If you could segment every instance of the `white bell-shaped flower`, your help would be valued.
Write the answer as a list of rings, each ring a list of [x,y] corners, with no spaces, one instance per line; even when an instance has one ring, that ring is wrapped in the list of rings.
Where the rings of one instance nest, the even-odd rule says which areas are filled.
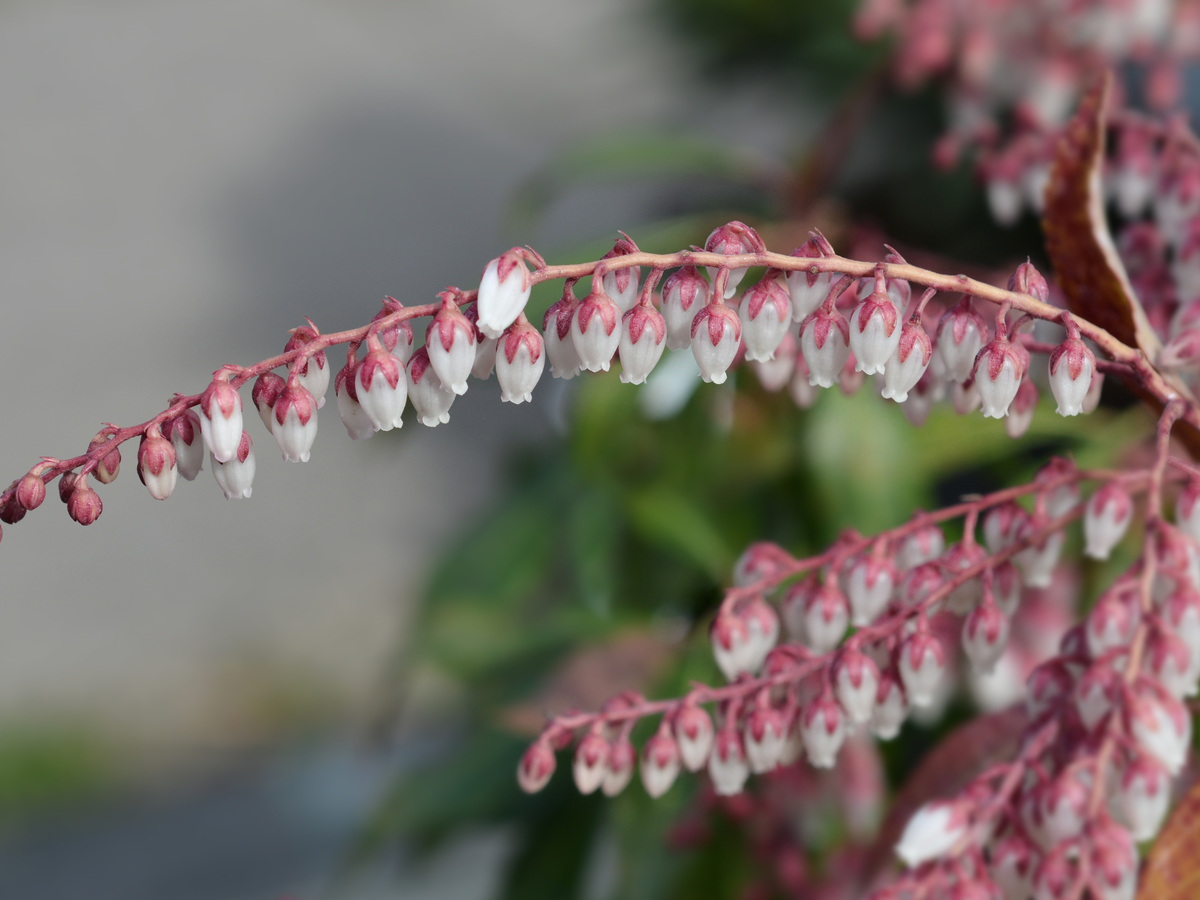
[[[636,305],[622,316],[621,333],[618,350],[622,370],[620,378],[624,383],[643,384],[661,358],[667,344],[669,332],[664,316],[645,301]]]
[[[242,401],[236,389],[229,382],[231,372],[225,368],[214,373],[213,380],[203,392],[198,410],[203,439],[210,452],[218,461],[228,461],[236,452],[243,428]]]
[[[430,362],[442,383],[457,395],[463,395],[468,389],[468,380],[475,362],[476,344],[475,327],[456,306],[451,291],[443,295],[443,304],[429,325],[426,337],[426,348]]]
[[[945,651],[940,642],[926,630],[919,630],[907,638],[899,648],[897,666],[908,701],[914,707],[920,708],[930,705],[935,699],[946,669]]]
[[[1140,842],[1152,839],[1158,834],[1170,805],[1171,779],[1167,770],[1149,754],[1140,754],[1120,772],[1113,800],[1114,813],[1129,829],[1133,839]]]
[[[884,369],[884,385],[880,396],[903,404],[927,370],[933,355],[931,340],[919,320],[910,320],[901,327],[899,340]]]
[[[414,348],[415,335],[410,320],[404,319],[382,328],[378,332],[381,342],[385,348],[399,359],[403,367],[410,359]],[[372,323],[376,322],[404,309],[403,305],[393,297],[385,297],[383,309],[373,316]]]
[[[1177,699],[1165,694],[1154,696],[1144,692],[1131,703],[1129,713],[1132,724],[1132,736],[1141,749],[1157,759],[1173,775],[1178,774],[1186,760],[1191,743],[1191,718],[1183,704]]]
[[[976,357],[982,348],[988,332],[986,321],[973,308],[969,297],[964,296],[960,302],[944,314],[939,321],[936,333],[936,348],[945,366],[946,376],[951,382],[966,382],[972,378]]]
[[[1133,501],[1128,491],[1120,481],[1110,481],[1099,488],[1088,501],[1084,518],[1085,554],[1090,557],[1102,560],[1106,559],[1125,534],[1132,519]]]
[[[770,269],[759,282],[747,291],[742,300],[740,310],[747,361],[773,361],[777,349],[787,334],[791,319],[791,305],[788,293],[779,282],[777,270]]]
[[[1040,394],[1030,377],[1025,377],[1021,382],[1005,417],[1005,431],[1010,438],[1017,439],[1023,436],[1032,424]]]
[[[471,372],[472,376],[481,381],[489,379],[494,367],[498,339],[485,336],[478,328],[477,320],[478,312],[478,303],[468,305],[463,312],[476,328],[476,350]]]
[[[370,437],[378,430],[371,418],[358,402],[355,369],[358,363],[348,364],[335,375],[334,386],[339,415],[352,439],[362,440]]]
[[[719,384],[725,383],[728,368],[737,354],[741,336],[741,325],[737,312],[721,301],[714,301],[699,311],[693,321],[691,347],[703,381]]]
[[[1009,621],[991,598],[986,598],[983,602],[973,609],[965,618],[962,631],[962,646],[967,657],[977,672],[990,673],[994,668],[1007,647],[1009,632]]]
[[[1081,413],[1096,371],[1095,357],[1091,350],[1078,337],[1078,329],[1074,328],[1076,336],[1070,336],[1053,351],[1049,359],[1050,386],[1058,405],[1057,412],[1064,416],[1073,416]]]
[[[886,608],[898,579],[898,574],[894,563],[885,556],[866,555],[860,558],[851,565],[846,581],[846,593],[851,613],[851,623],[856,627],[864,627],[874,621]]]
[[[256,470],[256,465],[252,442],[247,432],[243,432],[243,437],[239,445],[238,451],[232,459],[224,463],[212,459],[211,464],[214,477],[227,499],[249,499],[252,494],[252,485]]]
[[[402,426],[402,416],[408,397],[408,383],[398,358],[385,350],[376,336],[372,333],[367,340],[368,351],[364,359],[355,367],[354,388],[358,403],[377,430],[388,431]]]
[[[799,269],[788,272],[787,283],[791,301],[793,321],[799,323],[819,308],[829,291],[833,280],[833,272],[813,272],[808,269]],[[815,234],[807,241],[792,252],[791,256],[804,259],[826,258],[834,255],[833,250],[823,235]]]
[[[908,710],[907,702],[901,681],[893,673],[885,672],[881,674],[871,721],[871,732],[881,740],[890,740],[897,735],[907,716]]]
[[[638,300],[639,288],[639,270],[635,267],[626,267],[618,269],[606,271],[603,278],[603,283],[605,291],[623,313],[631,309]]]
[[[543,339],[522,313],[513,325],[509,327],[499,340],[496,358],[496,372],[501,391],[502,401],[517,404],[532,401],[532,391],[539,381],[545,366],[545,349]]]
[[[824,654],[834,649],[841,641],[849,624],[850,614],[849,606],[845,596],[833,582],[826,582],[813,591],[805,600],[803,625],[804,641],[815,653]]]
[[[492,261],[485,267],[478,290],[477,309],[477,325],[485,337],[498,338],[508,326],[512,324],[525,307],[529,299],[532,287],[532,279],[525,262],[529,252],[521,248],[514,248]]]
[[[877,289],[854,308],[849,325],[849,343],[856,360],[856,370],[868,375],[884,372],[886,365],[898,348],[902,330],[897,310],[886,292]]]
[[[643,748],[640,769],[641,780],[648,795],[652,798],[656,799],[664,795],[670,788],[678,776],[681,766],[681,761],[678,746],[668,729],[663,727],[647,741]]]
[[[323,407],[330,379],[329,365],[323,349],[296,364],[297,376],[301,386],[311,393],[319,409]],[[305,346],[318,337],[319,333],[309,320],[311,325],[291,329],[291,336],[285,347],[285,352],[289,352]]]
[[[688,771],[695,772],[707,765],[714,741],[715,734],[712,720],[704,709],[686,702],[675,716],[674,731],[680,755],[680,760]]]
[[[272,432],[286,461],[307,462],[317,433],[317,413],[315,400],[298,382],[290,379],[274,405],[272,424]]]
[[[765,252],[766,247],[764,242],[754,229],[739,221],[733,221],[714,230],[703,245],[706,252],[732,256]],[[731,299],[747,271],[748,267],[738,267],[730,270],[723,299]],[[711,266],[707,268],[710,279],[715,283],[719,269]]]
[[[998,418],[1006,417],[1010,405],[1015,398],[1025,373],[1026,359],[1020,350],[1010,342],[1004,333],[998,333],[996,338],[980,351],[977,357],[974,370],[974,382],[979,394],[984,417]]]
[[[546,353],[550,363],[552,376],[566,380],[571,379],[580,372],[582,367],[571,333],[571,324],[579,302],[570,292],[569,288],[564,297],[549,307],[543,318],[543,334]]]
[[[260,375],[256,380],[252,390],[252,399],[266,428],[270,431],[273,416],[274,404],[286,385],[286,380],[271,370]]]
[[[157,500],[164,500],[169,497],[176,483],[178,472],[174,445],[163,436],[159,427],[155,426],[143,435],[137,452],[137,470],[139,478],[146,487],[153,498]]]
[[[601,787],[603,794],[608,797],[614,797],[620,794],[632,779],[633,772],[636,760],[636,752],[628,738],[622,735],[614,739],[611,744],[605,772]]]
[[[620,340],[620,311],[616,305],[593,278],[593,291],[576,307],[570,323],[570,333],[582,368],[593,372],[608,371],[613,356],[617,351]]]
[[[827,693],[822,693],[804,708],[801,720],[801,731],[804,748],[809,762],[814,768],[825,769],[833,767],[847,735],[847,717],[836,700]]]
[[[870,721],[874,713],[880,680],[877,666],[869,656],[857,650],[847,649],[838,658],[835,669],[834,688],[837,699],[853,724],[861,725]]]
[[[602,786],[607,770],[610,748],[609,742],[599,733],[592,731],[583,737],[577,746],[573,763],[573,774],[577,789],[584,795],[592,794]]]
[[[897,855],[911,868],[948,854],[966,835],[970,824],[969,804],[953,801],[933,801],[920,808],[910,819],[896,848]]]
[[[800,348],[810,374],[810,385],[828,388],[838,381],[849,356],[849,326],[844,317],[829,303],[808,316],[800,325]]]
[[[662,312],[667,326],[667,349],[680,350],[690,346],[692,322],[695,316],[708,302],[709,284],[694,266],[682,266],[666,278],[662,290]]]
[[[189,409],[184,411],[170,422],[169,437],[175,450],[178,472],[185,480],[193,481],[202,467],[205,450],[199,418],[195,412]]]
[[[787,735],[786,719],[779,710],[769,707],[756,707],[747,715],[743,738],[744,749],[751,772],[757,774],[766,773],[776,768],[780,763]]]
[[[431,427],[447,423],[449,419],[449,410],[457,395],[443,384],[430,362],[426,348],[422,348],[413,354],[406,369],[408,384],[408,395],[422,424]]]
[[[726,796],[735,795],[741,792],[750,773],[750,769],[746,758],[741,736],[735,729],[723,728],[716,735],[713,748],[708,760],[708,771],[715,792],[719,795]]]

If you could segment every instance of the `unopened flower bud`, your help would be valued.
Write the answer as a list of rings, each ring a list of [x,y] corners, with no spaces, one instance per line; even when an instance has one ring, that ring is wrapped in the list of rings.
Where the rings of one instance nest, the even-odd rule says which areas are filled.
[[[923,601],[933,592],[940,589],[945,582],[946,570],[939,562],[935,561],[916,566],[909,570],[902,581],[896,598],[905,606],[915,606]]]
[[[765,251],[765,244],[754,229],[739,221],[733,221],[714,230],[707,239],[704,246],[706,252],[723,254],[729,256],[757,253]],[[749,268],[742,267],[732,269],[729,275],[724,299],[730,299]],[[707,268],[710,279],[715,283],[718,269],[711,266]]]
[[[920,708],[932,704],[946,669],[945,651],[940,642],[925,628],[917,631],[908,637],[899,648],[897,666],[908,701],[913,707]]]
[[[113,482],[119,474],[121,459],[120,449],[115,443],[111,443],[111,450],[101,457],[93,471],[97,481],[103,484],[108,484]],[[90,442],[88,450],[89,455],[99,446],[112,442],[114,435],[106,429]]]
[[[939,526],[931,523],[915,530],[902,541],[897,557],[897,565],[903,571],[940,557],[945,547],[945,537]]]
[[[356,384],[357,374],[357,363],[348,363],[335,375],[334,386],[339,415],[351,438],[355,440],[362,440],[371,437],[377,430],[375,424],[358,401]]]
[[[769,707],[755,707],[746,718],[744,738],[744,748],[748,764],[752,773],[760,774],[773,770],[779,764],[787,734],[786,722],[783,715],[779,710]]]
[[[1007,415],[1009,407],[1016,395],[1025,373],[1026,365],[1025,355],[1010,342],[1006,334],[1001,331],[994,340],[979,351],[973,371],[975,384],[980,396],[984,417],[1001,418]]]
[[[401,361],[402,366],[407,364],[414,350],[414,333],[411,322],[407,320],[403,320],[378,330],[379,338],[384,347]],[[372,324],[404,308],[402,304],[390,297],[386,297],[384,303],[384,308],[374,315],[371,320]]]
[[[876,619],[886,608],[899,576],[896,567],[888,557],[868,555],[860,558],[851,565],[846,581],[846,592],[851,612],[851,623],[856,627],[864,627]]]
[[[1021,529],[1029,517],[1027,512],[1015,503],[1010,501],[994,507],[984,516],[982,530],[987,548],[993,554],[999,554],[1017,539]]]
[[[846,597],[831,580],[819,586],[807,599],[804,608],[804,629],[805,641],[812,650],[819,654],[828,653],[840,643],[849,623],[850,612]]]
[[[610,744],[599,732],[591,731],[581,739],[576,749],[573,766],[574,779],[578,790],[585,795],[593,793],[601,787],[605,777],[610,749]]]
[[[631,780],[636,762],[636,752],[627,736],[621,735],[612,742],[601,787],[604,794],[609,797],[614,797],[621,793]]]
[[[347,401],[355,400],[375,430],[387,431],[403,426],[402,417],[408,395],[408,382],[399,359],[384,349],[377,337],[372,333],[367,340],[368,351],[363,360],[354,367],[353,395],[347,393],[345,383],[342,394],[338,394],[339,413],[348,408],[353,412]]]
[[[1038,542],[1033,542],[1033,536],[1045,525],[1044,521],[1029,519],[1022,527],[1019,539],[1023,541],[1030,541],[1030,545],[1012,557],[1021,570],[1024,583],[1028,587],[1043,588],[1049,587],[1052,581],[1054,568],[1057,564],[1065,537],[1062,531],[1053,532]]]
[[[964,295],[961,301],[943,315],[939,321],[936,333],[937,352],[945,365],[947,378],[954,382],[965,382],[972,378],[976,358],[982,347],[988,331],[986,322],[973,308],[969,297]]]
[[[443,385],[439,377],[431,366],[426,348],[423,347],[413,354],[406,369],[408,381],[408,393],[419,420],[429,428],[449,422],[449,410],[456,396],[453,391]]]
[[[907,701],[901,681],[893,671],[884,671],[881,675],[874,708],[872,713],[871,726],[872,733],[881,740],[890,740],[898,734],[908,712]]]
[[[1140,612],[1135,602],[1128,596],[1110,590],[1101,595],[1085,619],[1085,633],[1088,650],[1094,658],[1102,657],[1109,650],[1129,645],[1140,622]]]
[[[1128,708],[1132,736],[1141,748],[1161,762],[1172,775],[1176,775],[1183,767],[1191,742],[1191,718],[1181,701],[1167,695],[1154,696],[1144,692],[1135,698]]]
[[[639,303],[623,315],[618,349],[622,370],[620,378],[625,383],[642,384],[657,365],[669,341],[669,328],[663,315],[648,304]]]
[[[103,505],[99,496],[87,483],[87,476],[81,476],[76,478],[67,501],[67,509],[70,516],[73,520],[82,525],[89,525],[96,521],[102,513]]]
[[[1137,889],[1138,861],[1136,850],[1129,834],[1110,820],[1106,820],[1093,827],[1091,835],[1092,848],[1090,869],[1092,873],[1090,884],[1097,900],[1133,900]]]
[[[330,380],[330,368],[323,349],[301,361],[297,360],[294,366],[298,363],[297,376],[300,383],[314,398],[318,409],[322,408],[325,402],[325,396]],[[285,347],[285,353],[300,348],[310,343],[320,335],[312,325],[292,329],[290,338]]]
[[[746,759],[741,736],[735,728],[722,728],[716,735],[714,745],[708,760],[708,770],[715,792],[719,795],[728,796],[740,794],[751,771]]]
[[[286,386],[286,380],[273,371],[269,371],[264,373],[257,378],[252,390],[252,399],[265,426],[270,430],[274,409],[274,404]]]
[[[1197,690],[1197,677],[1200,673],[1194,664],[1188,644],[1178,634],[1158,628],[1147,642],[1145,654],[1146,668],[1151,677],[1158,681],[1170,694],[1178,699],[1195,695]]]
[[[1084,520],[1085,554],[1090,557],[1103,560],[1108,558],[1112,550],[1122,539],[1132,519],[1133,501],[1127,490],[1120,481],[1110,481],[1099,488],[1088,501]]]
[[[1005,417],[1005,430],[1008,436],[1014,440],[1023,436],[1031,426],[1039,399],[1039,393],[1035,384],[1029,377],[1025,377],[1021,382]]]
[[[993,880],[1002,889],[1004,900],[1028,900],[1033,891],[1033,875],[1039,860],[1038,850],[1027,840],[1015,832],[1009,834],[992,846],[990,854],[991,865],[990,872]]]
[[[543,318],[543,332],[546,352],[550,363],[552,376],[566,380],[572,378],[581,371],[582,365],[575,347],[571,331],[571,324],[579,302],[570,292],[569,287],[564,297],[549,307]]]
[[[839,655],[835,668],[834,687],[837,699],[853,724],[860,725],[870,721],[875,710],[880,678],[878,668],[872,659],[860,651],[849,648]]]
[[[640,770],[641,780],[648,795],[655,799],[664,795],[670,788],[679,774],[681,762],[678,745],[668,729],[664,726],[646,742],[643,748]]]
[[[274,405],[272,424],[272,432],[285,460],[296,462],[307,462],[317,433],[318,421],[315,401],[307,390],[290,380]],[[236,453],[236,446],[235,453],[223,460],[213,453],[213,458],[218,462],[228,462]]]
[[[202,468],[205,448],[201,435],[200,419],[194,411],[187,409],[170,421],[165,431],[175,450],[178,474],[188,481],[193,481]]]
[[[1117,677],[1109,664],[1098,664],[1090,667],[1079,676],[1074,688],[1074,704],[1084,728],[1091,732],[1099,725],[1113,708]]]
[[[970,569],[979,567],[987,556],[986,551],[973,541],[973,536],[968,536],[948,549],[939,560],[948,580],[957,578],[960,574]],[[970,611],[982,598],[982,585],[977,575],[956,586],[947,597],[946,605],[949,610],[957,614],[964,614]]]
[[[1067,769],[1051,781],[1047,782],[1037,794],[1041,825],[1041,830],[1047,846],[1051,847],[1080,835],[1089,817],[1089,807],[1092,791],[1092,772]]]
[[[714,729],[711,718],[705,710],[689,702],[685,702],[676,715],[674,727],[680,758],[684,766],[691,772],[697,772],[707,764],[714,740]]]
[[[898,342],[884,369],[884,386],[881,394],[886,399],[891,399],[898,403],[904,403],[925,373],[932,358],[932,344],[928,335],[919,321],[910,320],[902,325]]]
[[[454,301],[454,295],[450,290],[442,294],[443,304],[430,323],[426,336],[426,348],[430,362],[443,385],[459,396],[467,391],[469,378],[476,357],[475,327],[458,308]],[[360,396],[360,404],[366,401]]]
[[[554,751],[547,741],[539,738],[524,753],[518,766],[518,783],[522,790],[530,794],[539,792],[547,785],[555,770],[556,762]]]
[[[822,693],[808,704],[802,713],[801,726],[804,747],[810,764],[815,768],[824,769],[831,768],[835,765],[838,754],[846,738],[846,715],[834,698],[827,693]]]
[[[962,643],[965,654],[978,672],[988,673],[992,671],[1007,647],[1009,632],[1009,622],[1005,615],[1000,611],[995,603],[986,600],[969,613],[964,622],[962,633]]]
[[[662,311],[666,324],[668,349],[679,350],[690,346],[692,322],[696,314],[708,304],[709,284],[694,266],[683,266],[666,278],[662,290]]]
[[[17,500],[15,495],[16,481],[9,486],[9,490],[14,491],[8,497],[0,506],[0,522],[7,524],[15,524],[23,519],[27,511]]]
[[[159,427],[155,426],[142,436],[137,455],[138,463],[137,469],[139,478],[155,500],[166,500],[173,490],[177,479],[176,454],[172,443],[164,438]]]
[[[77,473],[73,472],[65,472],[60,478],[58,487],[60,499],[64,504],[68,503],[77,478]]]
[[[514,248],[489,262],[483,273],[479,287],[477,305],[478,327],[486,337],[497,338],[511,325],[526,306],[532,290],[532,277],[525,263],[526,252],[520,248]]]
[[[1029,260],[1024,263],[1020,264],[1010,279],[1008,285],[1008,290],[1029,295],[1043,303],[1049,303],[1049,286],[1045,278]]]
[[[888,362],[898,350],[902,332],[902,327],[896,307],[886,292],[877,289],[854,308],[849,325],[849,344],[856,360],[856,369],[868,375],[884,372]]]
[[[31,511],[39,507],[44,501],[46,494],[45,483],[39,475],[31,472],[21,478],[17,483],[13,496],[17,504],[24,510]]]
[[[896,848],[897,855],[911,868],[948,854],[966,835],[970,822],[970,807],[965,801],[933,801],[920,808],[910,819]]]
[[[575,308],[570,325],[570,333],[582,368],[593,372],[608,371],[613,356],[618,348],[621,334],[620,325],[621,312],[615,303],[593,278],[593,291]]]
[[[702,378],[706,382],[721,384],[726,381],[727,371],[738,351],[742,329],[737,312],[722,302],[713,302],[701,309],[694,318],[692,326],[691,348]]]
[[[211,454],[219,461],[227,461],[235,454],[243,430],[242,401],[237,391],[229,382],[229,370],[222,369],[215,373],[212,381],[202,395],[198,410],[203,438]]]
[[[745,293],[741,305],[743,335],[746,345],[746,360],[765,362],[774,359],[776,351],[786,335],[791,321],[791,303],[787,292],[779,281],[777,270],[769,269],[762,279]]]
[[[810,374],[810,385],[830,388],[840,377],[849,355],[849,326],[845,318],[835,309],[828,305],[823,305],[805,319],[800,328],[800,347]]]
[[[1140,842],[1152,839],[1158,834],[1169,807],[1171,788],[1169,772],[1149,754],[1139,754],[1120,773],[1113,799],[1114,813],[1130,830],[1133,839]]]
[[[230,460],[224,463],[212,459],[211,464],[214,477],[227,499],[249,499],[252,494],[252,485],[256,470],[256,465],[252,440],[247,432],[244,432],[236,455]]]
[[[1081,413],[1096,370],[1095,357],[1091,350],[1077,337],[1069,337],[1055,348],[1049,359],[1050,386],[1057,403],[1057,412],[1064,416],[1073,416]]]
[[[832,284],[833,273],[827,272],[815,273],[808,269],[790,271],[786,277],[792,306],[793,321],[800,322],[819,307],[825,298]],[[821,258],[832,254],[832,249],[824,239],[815,236],[792,252],[792,256],[802,258]]]
[[[545,366],[544,342],[536,327],[535,329],[521,313],[515,323],[507,329],[499,340],[496,364],[497,380],[500,386],[502,401],[517,404],[532,401],[532,391],[538,382]]]

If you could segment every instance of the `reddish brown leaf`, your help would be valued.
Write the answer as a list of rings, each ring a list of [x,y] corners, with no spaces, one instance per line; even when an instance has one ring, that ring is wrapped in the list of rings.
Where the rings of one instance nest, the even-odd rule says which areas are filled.
[[[1193,786],[1171,815],[1150,851],[1142,876],[1138,900],[1194,900],[1200,896],[1200,783]]]
[[[870,883],[894,858],[894,848],[911,816],[928,801],[953,795],[966,786],[969,781],[989,766],[1011,758],[1016,753],[1018,741],[1024,727],[1026,717],[1023,707],[1018,706],[1000,712],[977,717],[949,734],[925,756],[894,798],[879,833],[864,862],[865,883]]]
[[[1071,311],[1103,328],[1127,345],[1141,348],[1152,361],[1161,346],[1131,285],[1108,228],[1103,201],[1100,176],[1104,158],[1105,120],[1111,86],[1111,74],[1107,74],[1084,98],[1059,141],[1046,194],[1043,220],[1046,248]]]

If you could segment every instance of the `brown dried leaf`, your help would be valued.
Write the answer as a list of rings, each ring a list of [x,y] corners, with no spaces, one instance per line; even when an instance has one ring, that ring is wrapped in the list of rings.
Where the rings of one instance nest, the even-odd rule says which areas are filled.
[[[1200,783],[1193,786],[1171,815],[1152,848],[1143,871],[1138,900],[1192,900],[1200,896]]]
[[[871,883],[894,858],[894,848],[910,818],[923,805],[930,800],[951,796],[961,790],[977,775],[989,766],[1011,758],[1015,753],[1026,719],[1023,707],[1017,706],[1007,710],[977,717],[949,734],[925,756],[894,798],[879,833],[864,862],[865,883]]]
[[[1101,327],[1128,346],[1141,348],[1150,360],[1156,359],[1160,344],[1135,293],[1118,254],[1105,217],[1101,185],[1107,107],[1111,88],[1111,74],[1107,74],[1084,98],[1059,141],[1046,194],[1042,224],[1049,255],[1071,311]]]

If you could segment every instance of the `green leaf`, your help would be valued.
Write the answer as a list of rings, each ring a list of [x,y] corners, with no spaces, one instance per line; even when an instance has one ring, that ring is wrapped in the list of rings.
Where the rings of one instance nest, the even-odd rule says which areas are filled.
[[[734,554],[708,513],[679,491],[664,485],[646,489],[630,495],[627,504],[632,527],[641,538],[678,553],[707,573],[716,582],[722,582],[733,564]]]

